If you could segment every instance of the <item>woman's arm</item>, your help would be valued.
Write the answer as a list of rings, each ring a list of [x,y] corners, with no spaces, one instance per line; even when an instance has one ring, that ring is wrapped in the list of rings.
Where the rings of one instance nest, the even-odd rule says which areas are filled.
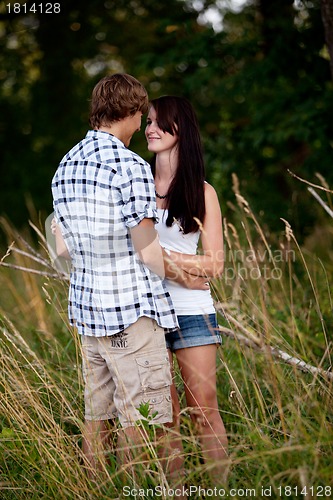
[[[55,218],[53,218],[51,222],[51,229],[52,233],[55,237],[56,249],[56,253],[58,257],[62,257],[66,259],[67,260],[71,260],[71,258],[64,240],[59,226],[57,223]]]
[[[174,263],[190,274],[205,276],[209,278],[214,278],[222,275],[224,267],[224,252],[223,239],[222,218],[219,201],[215,189],[207,183],[205,183],[205,199],[206,213],[205,218],[201,226],[201,240],[203,255],[191,255],[170,251],[170,257]]]
[[[161,247],[156,229],[152,219],[145,218],[137,225],[130,229],[131,236],[133,244],[139,258],[145,266],[162,278],[167,278],[177,282],[187,288],[193,289],[208,290],[208,285],[206,279],[197,274],[191,275],[186,272],[174,263],[167,252]]]

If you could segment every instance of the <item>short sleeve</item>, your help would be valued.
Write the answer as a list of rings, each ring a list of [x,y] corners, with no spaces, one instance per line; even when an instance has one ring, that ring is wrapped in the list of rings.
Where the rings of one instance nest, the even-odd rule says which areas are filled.
[[[157,221],[157,216],[155,192],[154,179],[149,165],[145,163],[134,162],[126,171],[126,175],[122,175],[122,181],[118,187],[120,188],[123,202],[122,213],[127,227],[131,228],[136,226],[145,218],[151,218]]]

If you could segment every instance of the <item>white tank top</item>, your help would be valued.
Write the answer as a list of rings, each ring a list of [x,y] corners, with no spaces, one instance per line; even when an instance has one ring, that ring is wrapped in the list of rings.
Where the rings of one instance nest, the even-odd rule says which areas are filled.
[[[215,313],[215,310],[210,290],[191,290],[184,287],[173,281],[167,279],[164,281],[169,292],[177,315],[189,315],[208,314]],[[168,210],[158,209],[159,222],[155,226],[159,236],[161,246],[167,249],[182,253],[195,255],[197,253],[198,243],[200,236],[200,231],[193,233],[183,234],[176,220],[171,227],[166,227],[166,222],[168,215]]]

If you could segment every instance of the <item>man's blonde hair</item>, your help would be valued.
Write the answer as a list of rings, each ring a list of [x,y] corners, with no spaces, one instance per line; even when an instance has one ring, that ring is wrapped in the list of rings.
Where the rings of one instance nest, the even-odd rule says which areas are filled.
[[[147,92],[143,85],[136,79],[132,76],[127,74],[115,74],[106,76],[99,81],[94,88],[92,94],[89,121],[91,128],[96,129],[102,126],[108,126],[112,123],[133,115],[138,111],[146,113],[148,109],[148,97]]]

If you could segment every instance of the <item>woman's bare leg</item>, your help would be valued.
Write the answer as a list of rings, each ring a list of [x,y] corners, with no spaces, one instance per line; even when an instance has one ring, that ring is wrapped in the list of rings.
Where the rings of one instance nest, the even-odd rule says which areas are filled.
[[[217,398],[216,381],[216,344],[201,346],[181,349],[176,351],[176,356],[184,383],[187,404],[190,410],[192,419],[199,437],[204,460],[211,465],[215,465],[212,469],[212,477],[215,481],[225,479],[227,466],[226,459],[228,456],[228,442],[225,428],[219,411]]]

